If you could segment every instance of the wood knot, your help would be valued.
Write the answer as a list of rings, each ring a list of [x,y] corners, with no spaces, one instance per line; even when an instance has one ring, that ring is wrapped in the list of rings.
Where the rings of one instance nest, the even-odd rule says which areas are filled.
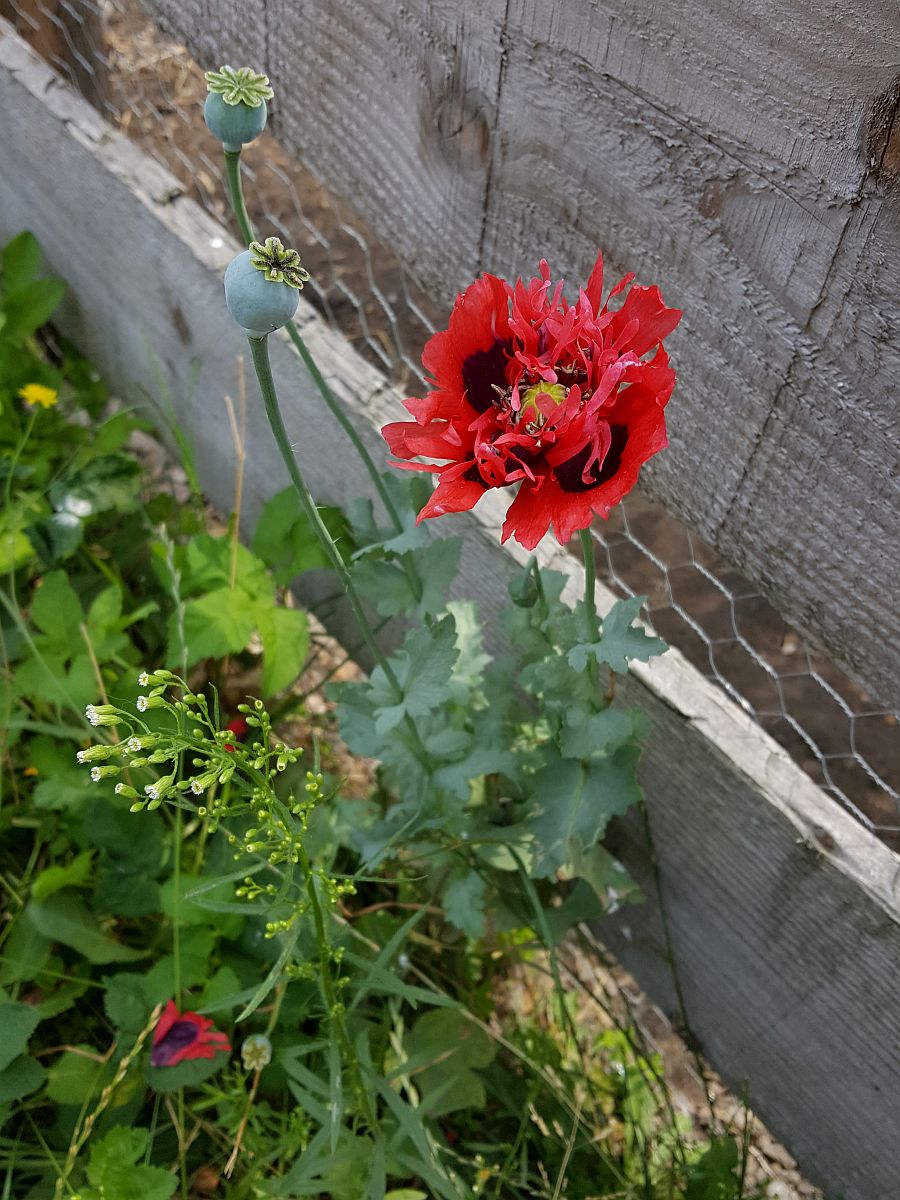
[[[442,157],[461,171],[483,171],[488,165],[491,147],[491,104],[485,93],[475,84],[467,84],[464,57],[457,49],[449,59],[443,55],[436,56],[427,64],[425,93],[422,115],[422,137],[427,142],[436,143]]]
[[[866,165],[875,183],[884,186],[889,186],[900,179],[900,75],[897,75],[888,89],[875,98],[871,106],[867,128],[865,153],[867,160]]]

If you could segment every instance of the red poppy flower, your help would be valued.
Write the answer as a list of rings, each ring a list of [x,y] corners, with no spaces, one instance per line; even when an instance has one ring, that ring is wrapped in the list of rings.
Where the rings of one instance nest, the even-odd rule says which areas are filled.
[[[225,728],[229,732],[233,734],[238,741],[243,741],[246,737],[249,731],[249,726],[246,720],[243,716],[237,716],[228,722]],[[234,752],[236,747],[232,742],[224,742],[224,749],[229,752]]]
[[[227,731],[232,733],[238,741],[244,741],[249,731],[249,726],[245,718],[239,715],[231,719],[225,727]]]
[[[175,1003],[169,1000],[154,1032],[151,1054],[151,1066],[156,1067],[171,1066],[190,1059],[213,1059],[218,1052],[230,1052],[231,1047],[227,1036],[214,1028],[213,1021],[194,1012],[179,1013]]]
[[[602,304],[603,264],[599,255],[586,287],[572,306],[564,299],[561,282],[553,286],[547,261],[541,261],[539,277],[512,285],[494,275],[484,275],[457,297],[447,328],[427,343],[422,360],[433,388],[424,399],[409,399],[404,404],[415,420],[386,424],[382,432],[393,454],[404,461],[393,465],[438,473],[440,482],[418,520],[471,509],[488,488],[519,486],[503,526],[502,541],[512,536],[530,551],[552,526],[561,544],[599,515],[603,517],[633,488],[643,463],[667,444],[664,410],[676,380],[661,342],[680,321],[681,310],[667,308],[657,287],[631,286],[621,306],[610,312],[608,301],[628,288],[635,276],[622,278]]]

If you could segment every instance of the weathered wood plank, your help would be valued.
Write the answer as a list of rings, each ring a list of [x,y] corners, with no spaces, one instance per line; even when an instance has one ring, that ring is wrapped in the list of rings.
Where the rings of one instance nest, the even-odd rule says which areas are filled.
[[[693,1026],[714,1063],[736,1084],[749,1075],[752,1103],[797,1155],[806,1173],[846,1200],[894,1200],[898,1168],[900,1009],[896,996],[900,957],[900,870],[897,858],[832,804],[757,726],[673,651],[649,667],[637,666],[625,686],[627,701],[645,706],[654,726],[642,769],[678,961]],[[155,392],[157,363],[163,364],[182,419],[187,419],[194,359],[201,365],[193,390],[194,430],[202,480],[221,508],[230,506],[233,452],[219,397],[234,386],[233,358],[243,347],[222,303],[220,275],[233,250],[226,233],[180,194],[173,180],[107,127],[0,25],[0,104],[7,117],[0,129],[0,155],[17,169],[0,174],[0,238],[29,225],[44,242],[51,265],[73,285],[66,327],[127,401],[139,399],[139,386]],[[322,499],[344,500],[368,489],[355,459],[346,453],[288,344],[275,338],[273,367],[292,398],[287,426],[312,484]],[[303,303],[304,334],[374,451],[380,445],[376,427],[397,410],[397,394]],[[497,649],[502,648],[496,618],[506,603],[505,582],[524,555],[497,546],[499,498],[493,495],[457,525],[468,534],[461,589],[476,598]],[[625,911],[603,931],[650,991],[665,1001],[669,991],[651,902]],[[283,478],[260,406],[251,404],[248,423],[247,520]],[[622,852],[638,874],[647,879],[646,850],[633,825],[620,829]],[[579,593],[582,572],[573,559],[548,543],[541,549],[545,564],[570,573],[570,595]],[[601,607],[612,598],[601,588]]]
[[[414,273],[444,302],[479,269],[530,272],[542,253],[572,281],[583,278],[601,244],[614,271],[636,269],[644,280],[659,279],[687,316],[671,341],[683,382],[671,410],[672,450],[646,470],[646,485],[763,588],[780,610],[888,703],[900,703],[900,614],[891,597],[900,569],[900,494],[889,426],[900,370],[900,300],[890,282],[900,270],[900,189],[897,184],[899,120],[900,30],[896,0],[823,7],[812,0],[728,2],[592,0],[376,5],[373,0],[254,0],[252,27],[265,23],[280,135],[394,245]],[[148,0],[208,63],[234,50],[237,6],[230,0]]]

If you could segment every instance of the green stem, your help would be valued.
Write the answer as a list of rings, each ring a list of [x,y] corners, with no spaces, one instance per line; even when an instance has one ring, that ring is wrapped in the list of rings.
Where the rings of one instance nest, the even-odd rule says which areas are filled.
[[[268,351],[267,338],[247,337],[270,425],[281,455],[290,475],[302,507],[334,570],[343,587],[366,646],[373,660],[382,670],[399,703],[403,697],[403,690],[387,658],[379,646],[348,569],[330,532],[324,522],[301,473],[284,425],[275,387]],[[408,715],[403,719],[414,751],[424,765],[428,767],[429,757],[414,723]]]
[[[599,625],[596,611],[595,588],[596,582],[594,548],[590,528],[581,530],[580,535],[585,575],[584,605],[585,628],[586,640],[590,643],[599,640]]]
[[[300,333],[292,321],[285,328],[326,405],[348,438],[370,477],[388,516],[398,533],[403,531],[403,523],[383,478],[343,405],[337,399],[327,383]],[[248,245],[255,240],[254,231],[245,205],[240,169],[240,152],[225,151],[226,176],[231,203],[244,243]],[[415,595],[421,596],[421,584],[416,580]]]
[[[305,879],[306,889],[314,919],[318,952],[320,986],[327,1015],[336,1032],[344,1059],[350,1066],[365,1119],[372,1130],[376,1130],[376,1117],[371,1105],[370,1098],[361,1075],[357,1058],[351,1043],[344,1018],[343,1004],[337,1001],[331,971],[332,953],[325,926],[324,916],[316,887],[313,873],[305,847],[300,843],[298,853],[298,862]]]
[[[227,185],[232,206],[245,247],[255,240],[253,229],[245,204],[240,172],[241,152],[225,150],[224,155]]]
[[[580,531],[585,580],[584,595],[584,628],[585,640],[589,645],[600,640],[600,628],[596,608],[596,563],[593,540],[589,527]],[[591,687],[592,699],[596,702],[600,690],[597,660],[591,655],[588,659],[587,671]]]

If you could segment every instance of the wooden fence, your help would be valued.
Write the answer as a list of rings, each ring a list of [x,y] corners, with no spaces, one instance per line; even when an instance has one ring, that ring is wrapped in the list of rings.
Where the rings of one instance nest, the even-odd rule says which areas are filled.
[[[896,435],[900,348],[900,11],[896,0],[823,5],[815,0],[669,0],[404,0],[145,0],[207,67],[227,61],[266,70],[275,86],[274,127],[277,135],[385,236],[443,302],[479,271],[532,272],[542,255],[571,280],[583,279],[601,245],[613,271],[635,270],[686,313],[670,344],[683,380],[670,419],[671,449],[645,472],[646,485],[764,590],[786,617],[820,643],[886,704],[900,704],[900,551]]]
[[[690,1017],[706,1053],[733,1083],[749,1078],[752,1103],[798,1157],[806,1174],[846,1200],[896,1200],[900,1114],[900,1004],[900,872],[897,858],[827,799],[777,745],[674,650],[650,666],[637,665],[625,686],[627,699],[646,708],[654,727],[642,767],[675,947]],[[222,301],[220,274],[235,249],[227,233],[186,198],[172,178],[106,125],[0,22],[0,160],[13,168],[0,171],[0,237],[29,226],[45,244],[51,267],[72,285],[64,327],[126,398],[157,392],[161,365],[183,421],[192,419],[201,477],[214,502],[225,508],[230,503],[232,449],[220,397],[234,386],[234,356],[244,349]],[[323,499],[343,500],[367,492],[367,480],[350,455],[335,482],[335,432],[287,342],[274,338],[273,366],[294,398],[289,425],[313,488]],[[400,396],[303,302],[300,311],[305,337],[375,453],[381,421],[397,413]],[[499,548],[490,495],[476,513],[458,519],[468,535],[461,589],[473,595],[488,622],[500,612],[518,551]],[[655,996],[667,1002],[668,980],[652,903],[631,908],[603,927],[603,935]],[[283,476],[260,409],[253,408],[248,422],[247,520],[251,521]],[[643,840],[627,822],[618,831],[623,856],[639,878],[648,877]],[[545,546],[544,559],[569,573],[574,595],[581,570],[571,557]],[[683,247],[672,259],[700,276]],[[404,73],[401,65],[382,59],[381,71]],[[746,350],[735,329],[736,360]],[[699,421],[703,408],[697,396],[692,410]],[[494,621],[494,649],[502,644]],[[612,598],[601,588],[601,607]]]

